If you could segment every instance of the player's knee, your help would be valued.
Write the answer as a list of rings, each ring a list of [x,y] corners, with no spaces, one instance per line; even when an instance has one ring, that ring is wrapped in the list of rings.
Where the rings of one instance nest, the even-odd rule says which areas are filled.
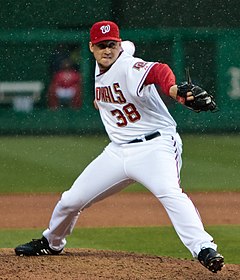
[[[175,187],[177,188],[168,189],[170,188],[162,188],[158,190],[159,191],[154,193],[157,198],[174,197],[182,196],[182,189],[179,187]]]
[[[83,209],[86,203],[84,199],[81,198],[81,195],[77,196],[70,196],[68,192],[64,192],[61,198],[60,204],[61,202],[61,207],[63,211],[72,212],[78,211]]]

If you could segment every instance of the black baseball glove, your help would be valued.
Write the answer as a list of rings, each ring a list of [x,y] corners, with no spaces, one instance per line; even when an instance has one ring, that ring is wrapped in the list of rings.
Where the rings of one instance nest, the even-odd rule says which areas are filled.
[[[217,106],[213,96],[206,92],[206,90],[205,90],[200,87],[196,85],[194,85],[191,83],[185,82],[178,85],[178,90],[177,95],[185,100],[184,105],[196,112],[207,111],[216,111]],[[186,100],[187,94],[187,92],[192,92],[192,96],[195,98],[193,100],[189,101]]]
[[[196,112],[207,111],[209,111],[214,112],[218,110],[217,107],[216,103],[212,95],[210,95],[207,91],[200,87],[192,84],[190,75],[189,70],[187,67],[186,72],[186,76],[187,82],[184,82],[177,86],[178,89],[177,94],[177,100],[181,103],[188,107],[190,109]],[[194,99],[190,101],[187,100],[187,92],[191,92]]]

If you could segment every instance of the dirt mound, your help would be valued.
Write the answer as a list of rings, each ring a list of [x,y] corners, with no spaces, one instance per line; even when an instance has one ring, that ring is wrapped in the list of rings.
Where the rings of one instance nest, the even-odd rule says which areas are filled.
[[[15,256],[13,249],[0,249],[0,279],[9,279],[13,280],[20,279],[30,279],[39,280],[45,279],[58,280],[62,279],[75,280],[94,280],[98,279],[129,280],[142,279],[147,280],[151,279],[188,280],[205,280],[209,279],[220,280],[229,280],[240,279],[240,265],[233,265],[227,264],[222,271],[216,274],[211,273],[196,260],[186,260],[132,253],[81,249],[65,249],[64,253],[58,256],[24,257],[19,257]]]

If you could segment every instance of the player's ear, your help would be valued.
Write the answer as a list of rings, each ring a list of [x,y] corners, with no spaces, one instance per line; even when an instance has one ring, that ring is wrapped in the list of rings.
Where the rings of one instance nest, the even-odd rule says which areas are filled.
[[[93,46],[92,42],[89,42],[89,48],[92,53],[93,53]]]

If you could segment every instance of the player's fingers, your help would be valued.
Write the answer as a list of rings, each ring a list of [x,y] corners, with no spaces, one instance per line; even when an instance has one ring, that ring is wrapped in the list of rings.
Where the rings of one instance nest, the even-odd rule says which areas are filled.
[[[190,101],[194,100],[194,96],[193,96],[192,92],[187,92],[187,95],[186,100],[189,101]]]
[[[97,103],[95,99],[94,102],[93,101],[95,109],[99,110],[97,109],[99,109]]]

